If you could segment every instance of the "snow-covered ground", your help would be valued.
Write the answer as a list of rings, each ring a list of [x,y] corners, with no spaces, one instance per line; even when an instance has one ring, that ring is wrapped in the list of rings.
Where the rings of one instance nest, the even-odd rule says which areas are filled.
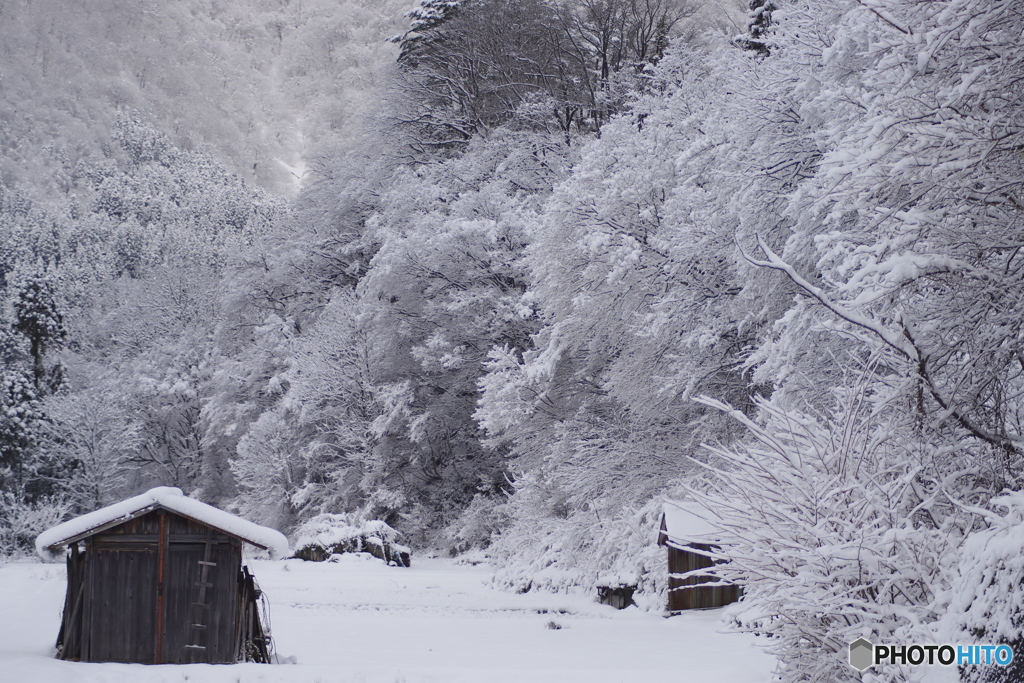
[[[251,561],[250,565],[270,601],[271,626],[279,655],[296,658],[297,664],[179,665],[155,666],[61,662],[52,658],[65,586],[62,564],[12,563],[0,568],[0,683],[67,683],[182,683],[443,683],[621,683],[686,680],[701,683],[769,683],[775,661],[758,649],[752,637],[722,632],[720,610],[697,612],[667,619],[631,608],[621,612],[583,598],[537,594],[514,595],[487,588],[488,569],[456,565],[446,560],[415,559],[412,569],[390,568],[367,556],[347,556],[343,562],[326,563]]]

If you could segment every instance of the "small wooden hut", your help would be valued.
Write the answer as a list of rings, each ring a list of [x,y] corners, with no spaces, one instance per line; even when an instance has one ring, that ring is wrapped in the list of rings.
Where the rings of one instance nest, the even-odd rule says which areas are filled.
[[[719,607],[738,601],[741,595],[741,587],[734,585],[701,585],[709,583],[718,584],[713,577],[697,575],[686,577],[685,573],[713,566],[716,562],[706,554],[716,550],[726,541],[722,532],[708,520],[709,512],[694,503],[688,502],[677,503],[669,501],[664,504],[658,544],[666,547],[669,577],[668,612]]]
[[[268,644],[256,605],[260,593],[252,576],[242,564],[242,542],[270,551],[272,557],[288,555],[288,541],[277,531],[262,527],[182,495],[180,489],[162,487],[58,525],[37,537],[36,548],[44,557],[55,558],[66,545],[68,584],[57,648],[60,659],[94,662],[177,663],[223,663],[269,660]]]

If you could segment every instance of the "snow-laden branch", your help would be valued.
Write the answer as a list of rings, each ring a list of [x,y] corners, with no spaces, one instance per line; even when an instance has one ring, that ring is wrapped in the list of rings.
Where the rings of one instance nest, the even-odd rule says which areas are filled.
[[[968,416],[967,412],[950,397],[945,396],[938,386],[932,373],[928,355],[922,352],[910,328],[896,315],[900,328],[898,333],[885,327],[872,318],[852,310],[833,300],[820,288],[810,283],[770,248],[759,234],[755,238],[766,259],[756,259],[749,255],[737,244],[744,259],[756,266],[770,268],[785,273],[791,281],[842,320],[869,331],[914,364],[916,373],[923,382],[928,392],[941,408],[961,426],[978,439],[1012,453],[1018,453],[1020,443],[1024,440],[1020,435],[1001,435],[984,428]]]
[[[755,259],[740,248],[741,253],[746,260],[754,265],[782,271],[799,287],[836,315],[846,321],[871,332],[889,346],[910,360],[916,361],[920,358],[918,350],[907,338],[887,329],[872,318],[850,310],[828,297],[824,291],[812,284],[796,272],[794,268],[771,250],[760,235],[756,235],[758,245],[768,260]]]
[[[905,35],[913,35],[913,31],[885,10],[879,7],[873,2],[865,0],[859,0],[859,3],[885,22]]]
[[[688,499],[702,506],[713,526],[721,530],[723,541],[711,557],[723,561],[701,571],[720,582],[744,585],[743,611],[737,614],[737,626],[770,636],[768,645],[787,669],[801,671],[800,681],[848,680],[844,644],[869,631],[894,640],[927,631],[927,622],[944,601],[941,557],[956,551],[962,537],[948,518],[932,526],[913,521],[928,501],[918,499],[913,492],[925,462],[908,453],[895,425],[902,419],[895,411],[882,409],[872,396],[870,378],[863,376],[855,391],[840,397],[827,415],[813,415],[783,407],[766,399],[757,400],[757,421],[721,401],[702,396],[695,401],[732,416],[748,429],[747,437],[727,446],[703,445],[716,458],[699,463],[709,476],[687,490]],[[900,680],[886,670],[884,680]]]

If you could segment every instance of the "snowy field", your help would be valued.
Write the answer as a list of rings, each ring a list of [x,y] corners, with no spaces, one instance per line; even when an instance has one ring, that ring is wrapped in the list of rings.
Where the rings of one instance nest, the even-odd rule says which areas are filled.
[[[412,569],[390,568],[367,556],[348,556],[343,563],[323,563],[254,561],[249,563],[269,599],[272,631],[279,655],[296,659],[296,664],[176,665],[153,666],[62,662],[52,659],[65,586],[62,564],[12,563],[0,568],[0,680],[4,683],[125,683],[263,683],[477,683],[621,683],[686,680],[696,683],[768,683],[775,661],[757,648],[751,636],[722,633],[720,609],[664,618],[631,608],[621,612],[580,597],[504,593],[487,587],[488,569],[415,558]]]

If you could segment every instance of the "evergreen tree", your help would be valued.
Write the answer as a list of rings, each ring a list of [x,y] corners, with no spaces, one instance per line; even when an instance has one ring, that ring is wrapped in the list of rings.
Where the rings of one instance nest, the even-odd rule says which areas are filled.
[[[23,479],[24,467],[38,439],[38,423],[44,418],[33,381],[30,376],[15,369],[5,369],[0,377],[0,465],[6,473],[2,480],[7,487]]]
[[[752,51],[762,56],[768,56],[771,51],[769,41],[770,29],[772,25],[772,14],[776,7],[775,0],[750,0],[749,6],[750,10],[747,33],[736,38],[735,42],[742,48]]]
[[[57,302],[57,284],[51,274],[29,276],[15,285],[13,306],[15,318],[13,328],[24,336],[29,345],[33,375],[36,391],[42,394],[55,390],[59,387],[62,377],[60,366],[56,365],[47,370],[45,362],[46,353],[60,347],[66,338],[67,334]]]

